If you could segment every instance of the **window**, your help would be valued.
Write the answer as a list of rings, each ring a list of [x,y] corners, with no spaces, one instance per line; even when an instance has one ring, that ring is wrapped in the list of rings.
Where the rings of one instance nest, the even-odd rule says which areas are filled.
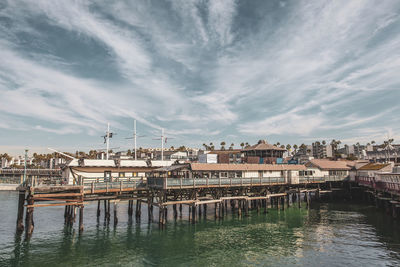
[[[124,177],[125,177],[125,172],[119,172],[118,177],[121,177],[119,178]]]
[[[221,172],[220,175],[221,178],[227,178],[228,177],[228,173],[226,172]]]
[[[105,182],[110,181],[112,181],[111,171],[104,171],[104,180]]]

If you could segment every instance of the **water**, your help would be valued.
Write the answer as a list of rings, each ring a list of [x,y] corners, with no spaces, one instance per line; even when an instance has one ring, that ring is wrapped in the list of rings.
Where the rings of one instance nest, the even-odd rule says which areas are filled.
[[[96,203],[85,207],[85,229],[82,235],[78,234],[75,224],[73,231],[63,227],[63,207],[35,208],[35,227],[33,235],[29,242],[14,236],[17,202],[17,194],[13,192],[0,192],[0,266],[160,266],[289,266],[298,265],[321,266],[400,266],[400,223],[369,206],[353,204],[314,204],[310,210],[305,209],[291,208],[284,211],[270,210],[268,214],[252,212],[249,217],[240,219],[235,215],[229,215],[223,220],[214,221],[212,208],[208,217],[195,225],[189,224],[185,216],[175,222],[170,216],[166,230],[160,230],[157,224],[148,224],[144,215],[140,224],[134,221],[130,223],[127,216],[127,204],[121,203],[119,207],[119,222],[117,227],[103,225],[103,218],[97,224],[95,215]]]

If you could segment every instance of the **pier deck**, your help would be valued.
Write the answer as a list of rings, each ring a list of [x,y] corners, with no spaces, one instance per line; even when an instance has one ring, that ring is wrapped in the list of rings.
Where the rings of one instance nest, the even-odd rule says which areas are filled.
[[[21,186],[17,189],[20,195],[18,208],[17,231],[21,233],[25,230],[27,237],[33,233],[33,213],[35,208],[53,206],[65,206],[64,216],[66,224],[72,227],[79,213],[79,231],[83,231],[83,213],[85,205],[91,201],[97,201],[97,217],[101,215],[102,206],[105,220],[109,224],[111,216],[111,202],[114,207],[114,224],[118,224],[117,210],[119,201],[128,201],[128,215],[140,218],[143,204],[147,207],[149,222],[154,222],[154,207],[158,208],[158,223],[163,227],[166,223],[168,207],[172,207],[175,219],[179,210],[182,211],[182,205],[187,205],[189,209],[189,219],[192,223],[196,223],[196,218],[207,211],[207,206],[213,205],[216,218],[221,218],[228,212],[228,203],[232,210],[241,216],[247,214],[250,208],[258,210],[264,208],[265,213],[269,205],[279,208],[295,204],[301,208],[302,197],[308,207],[312,196],[318,198],[323,194],[332,193],[332,185],[342,189],[343,179],[336,181],[326,181],[322,179],[304,180],[297,184],[290,184],[282,177],[271,177],[269,178],[229,178],[207,179],[157,178],[139,179],[128,181],[107,182],[99,183],[84,183],[83,178],[80,185],[36,185],[33,180],[33,185]],[[25,226],[23,223],[24,211],[26,207]],[[136,208],[134,213],[133,209],[136,201]]]

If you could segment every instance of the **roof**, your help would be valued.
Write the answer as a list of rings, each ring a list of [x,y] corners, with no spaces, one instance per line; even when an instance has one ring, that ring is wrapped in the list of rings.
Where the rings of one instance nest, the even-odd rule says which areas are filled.
[[[305,164],[307,165],[305,166],[313,165],[320,169],[325,170],[348,170],[352,169],[350,167],[351,164],[347,161],[336,161],[324,159],[314,159]]]
[[[104,173],[104,171],[121,172],[149,172],[155,169],[155,167],[108,167],[88,167],[84,166],[86,167],[73,167],[72,169],[75,171],[87,173]]]
[[[142,160],[121,160],[120,162],[120,166],[123,167],[147,167],[147,165],[146,161]]]
[[[359,170],[380,170],[390,165],[391,164],[382,164],[374,163],[370,163],[368,164],[367,164],[359,168]]]
[[[273,164],[212,164],[214,163],[209,164],[205,163],[191,163],[191,169],[194,171],[271,171],[294,170],[306,170],[306,167],[303,165],[295,165]]]
[[[243,149],[243,151],[261,150],[273,150],[286,151],[286,149],[282,148],[266,143],[261,143],[254,145]]]
[[[235,149],[231,150],[213,150],[206,154],[226,154],[237,153],[241,153],[242,150],[238,149]]]
[[[177,165],[174,165],[160,168],[156,169],[155,170],[155,171],[160,172],[165,172],[177,170],[188,167],[190,165],[186,164],[181,164]]]

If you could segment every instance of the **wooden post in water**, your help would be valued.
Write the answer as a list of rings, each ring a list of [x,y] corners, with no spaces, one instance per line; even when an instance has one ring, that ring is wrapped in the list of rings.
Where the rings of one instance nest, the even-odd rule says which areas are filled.
[[[102,201],[98,200],[97,211],[96,216],[97,214],[97,218],[99,218],[101,214],[101,210],[100,212],[101,207],[99,206],[101,206],[101,202]]]
[[[110,200],[108,200],[107,203],[107,222],[109,225],[111,216],[110,207]]]
[[[204,216],[206,219],[207,215],[207,204],[204,204],[203,206],[204,212]]]
[[[241,200],[238,200],[238,216],[241,217],[242,213],[242,204]]]
[[[107,200],[104,200],[104,221],[108,220],[107,219]]]
[[[176,220],[178,215],[177,208],[176,204],[173,204],[173,215],[175,220]]]
[[[22,233],[24,229],[23,220],[24,213],[25,195],[25,191],[19,191],[18,211],[17,216],[17,221],[16,225],[17,233]]]
[[[217,219],[218,215],[217,217],[217,203],[215,203],[214,206],[215,219]]]
[[[202,215],[202,211],[201,206],[198,206],[198,215],[199,221]]]
[[[139,199],[137,199],[136,204],[136,209],[135,216],[137,219],[140,218],[141,214],[141,200]]]
[[[82,205],[78,208],[80,209],[79,212],[79,230],[80,234],[82,232],[84,228],[83,223],[83,212],[84,206]]]
[[[69,207],[70,206],[65,205],[64,218],[64,224],[67,224],[68,222]]]
[[[34,227],[33,216],[34,208],[32,207],[27,207],[26,212],[26,218],[25,222],[26,226],[25,225],[26,233],[26,237],[29,238],[30,238],[33,232]],[[34,200],[32,199],[32,195],[28,195],[27,205],[34,205]]]
[[[298,188],[298,195],[297,199],[298,203],[298,207],[301,208],[301,197],[300,188]]]
[[[117,217],[118,213],[118,202],[116,201],[114,201],[114,225],[115,227],[118,223],[118,215]]]
[[[192,208],[192,223],[195,224],[196,222],[196,205],[193,205]]]

